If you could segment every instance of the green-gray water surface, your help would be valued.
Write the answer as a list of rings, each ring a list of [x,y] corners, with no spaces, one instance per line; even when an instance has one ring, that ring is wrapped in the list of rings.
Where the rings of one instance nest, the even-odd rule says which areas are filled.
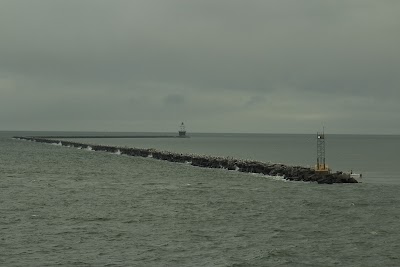
[[[379,266],[400,266],[400,231],[398,225],[400,217],[400,184],[396,182],[379,182],[378,178],[359,184],[318,185],[313,183],[287,182],[269,177],[216,169],[207,169],[146,158],[140,158],[88,151],[11,139],[6,132],[0,138],[0,266]]]

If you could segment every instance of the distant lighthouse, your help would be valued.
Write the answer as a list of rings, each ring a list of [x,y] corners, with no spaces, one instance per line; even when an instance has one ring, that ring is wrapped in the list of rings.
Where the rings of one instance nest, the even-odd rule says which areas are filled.
[[[178,134],[179,132],[179,137],[186,137],[186,131],[184,123],[182,122],[179,129]]]

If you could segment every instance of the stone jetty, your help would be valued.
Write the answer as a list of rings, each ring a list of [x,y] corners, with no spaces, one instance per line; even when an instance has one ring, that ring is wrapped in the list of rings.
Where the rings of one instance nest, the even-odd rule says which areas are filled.
[[[97,138],[106,139],[110,139],[108,138],[117,139],[121,139],[140,138],[181,138],[183,137],[186,138],[190,137],[188,136],[163,135],[83,135],[79,136],[75,135],[73,136],[35,136],[35,138],[50,139],[99,139]]]
[[[341,172],[330,173],[326,174],[318,173],[312,168],[299,166],[290,166],[282,164],[276,164],[257,161],[236,159],[228,157],[222,157],[188,154],[156,150],[157,149],[145,149],[91,144],[87,144],[76,142],[38,137],[22,137],[16,136],[13,138],[18,139],[51,144],[55,144],[63,146],[96,151],[101,151],[132,156],[145,157],[150,157],[155,159],[181,163],[188,163],[194,166],[209,168],[217,168],[231,170],[235,170],[241,172],[261,174],[271,176],[278,176],[284,179],[293,181],[316,182],[320,184],[347,183],[357,183],[357,180],[353,178],[349,174]]]

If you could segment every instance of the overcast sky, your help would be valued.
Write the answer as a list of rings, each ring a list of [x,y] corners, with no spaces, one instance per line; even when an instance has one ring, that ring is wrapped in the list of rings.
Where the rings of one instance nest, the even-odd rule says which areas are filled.
[[[400,134],[400,56],[400,0],[394,0],[127,0],[0,0],[0,130],[149,131],[176,131],[183,120],[191,132],[313,133],[325,126],[329,133],[367,133]]]

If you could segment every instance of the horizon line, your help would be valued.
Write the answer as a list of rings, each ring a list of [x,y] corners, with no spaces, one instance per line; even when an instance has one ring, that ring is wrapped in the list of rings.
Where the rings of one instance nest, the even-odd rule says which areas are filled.
[[[110,131],[88,130],[83,131],[79,130],[0,130],[0,132],[69,132],[92,133],[137,133],[174,133],[178,131]],[[318,130],[314,133],[298,133],[290,132],[292,133],[286,132],[188,132],[188,135],[193,134],[243,134],[264,135],[262,134],[269,135],[312,135],[317,134]],[[400,133],[339,133],[329,133],[326,135],[375,135],[396,136],[400,135]]]

